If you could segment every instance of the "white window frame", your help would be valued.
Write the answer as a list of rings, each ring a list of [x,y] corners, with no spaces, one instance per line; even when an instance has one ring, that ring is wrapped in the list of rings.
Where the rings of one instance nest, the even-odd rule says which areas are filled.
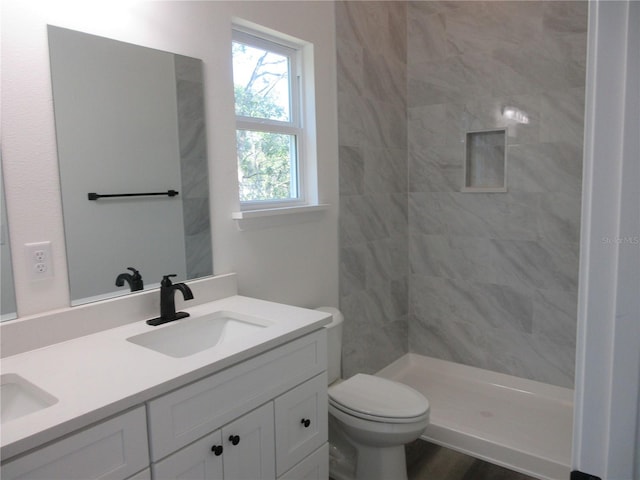
[[[306,152],[303,105],[302,56],[303,50],[302,46],[258,31],[234,25],[232,32],[232,41],[259,48],[285,56],[289,59],[289,71],[290,75],[289,84],[289,121],[283,121],[236,115],[236,131],[243,130],[284,134],[293,136],[295,140],[295,151],[296,162],[291,167],[291,180],[296,182],[293,189],[298,197],[285,199],[271,200],[240,201],[240,206],[242,211],[268,210],[309,205],[309,199],[307,183],[307,171],[308,165]]]

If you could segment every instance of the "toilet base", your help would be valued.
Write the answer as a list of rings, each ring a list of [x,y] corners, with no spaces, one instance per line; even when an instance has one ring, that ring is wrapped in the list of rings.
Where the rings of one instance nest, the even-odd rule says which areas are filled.
[[[405,449],[404,443],[392,445],[381,442],[382,437],[378,435],[373,437],[378,441],[376,445],[367,445],[349,436],[344,429],[345,425],[336,419],[333,415],[329,415],[330,471],[330,478],[337,480],[407,480]],[[416,433],[413,439],[418,438]]]
[[[357,448],[356,473],[356,480],[407,480],[406,459],[404,445],[392,447],[379,448],[360,445]]]

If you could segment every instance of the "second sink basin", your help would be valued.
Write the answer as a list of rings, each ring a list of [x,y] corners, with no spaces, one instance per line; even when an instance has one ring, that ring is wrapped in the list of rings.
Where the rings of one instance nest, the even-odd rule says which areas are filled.
[[[0,376],[0,402],[1,408],[0,423],[4,423],[43,409],[55,404],[58,400],[48,393],[29,382],[17,374],[7,373]]]
[[[189,356],[230,340],[258,331],[271,325],[268,321],[246,315],[225,311],[220,311],[197,317],[189,317],[174,322],[165,326],[159,327],[155,330],[127,338],[128,341],[172,357],[181,358]]]

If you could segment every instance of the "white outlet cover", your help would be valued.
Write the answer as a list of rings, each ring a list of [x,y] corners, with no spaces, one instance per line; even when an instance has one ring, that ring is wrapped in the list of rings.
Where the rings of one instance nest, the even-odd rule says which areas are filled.
[[[53,277],[53,269],[51,243],[50,241],[30,243],[25,244],[25,251],[27,263],[27,267],[30,280],[35,281],[41,280]]]

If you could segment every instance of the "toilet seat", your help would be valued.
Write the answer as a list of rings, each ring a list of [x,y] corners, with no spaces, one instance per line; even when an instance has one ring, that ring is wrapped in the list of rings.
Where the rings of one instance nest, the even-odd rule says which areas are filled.
[[[329,388],[329,404],[347,414],[364,419],[378,422],[393,423],[411,423],[428,418],[429,408],[428,400],[421,394],[409,386],[383,378],[362,374],[357,374],[350,378]]]

